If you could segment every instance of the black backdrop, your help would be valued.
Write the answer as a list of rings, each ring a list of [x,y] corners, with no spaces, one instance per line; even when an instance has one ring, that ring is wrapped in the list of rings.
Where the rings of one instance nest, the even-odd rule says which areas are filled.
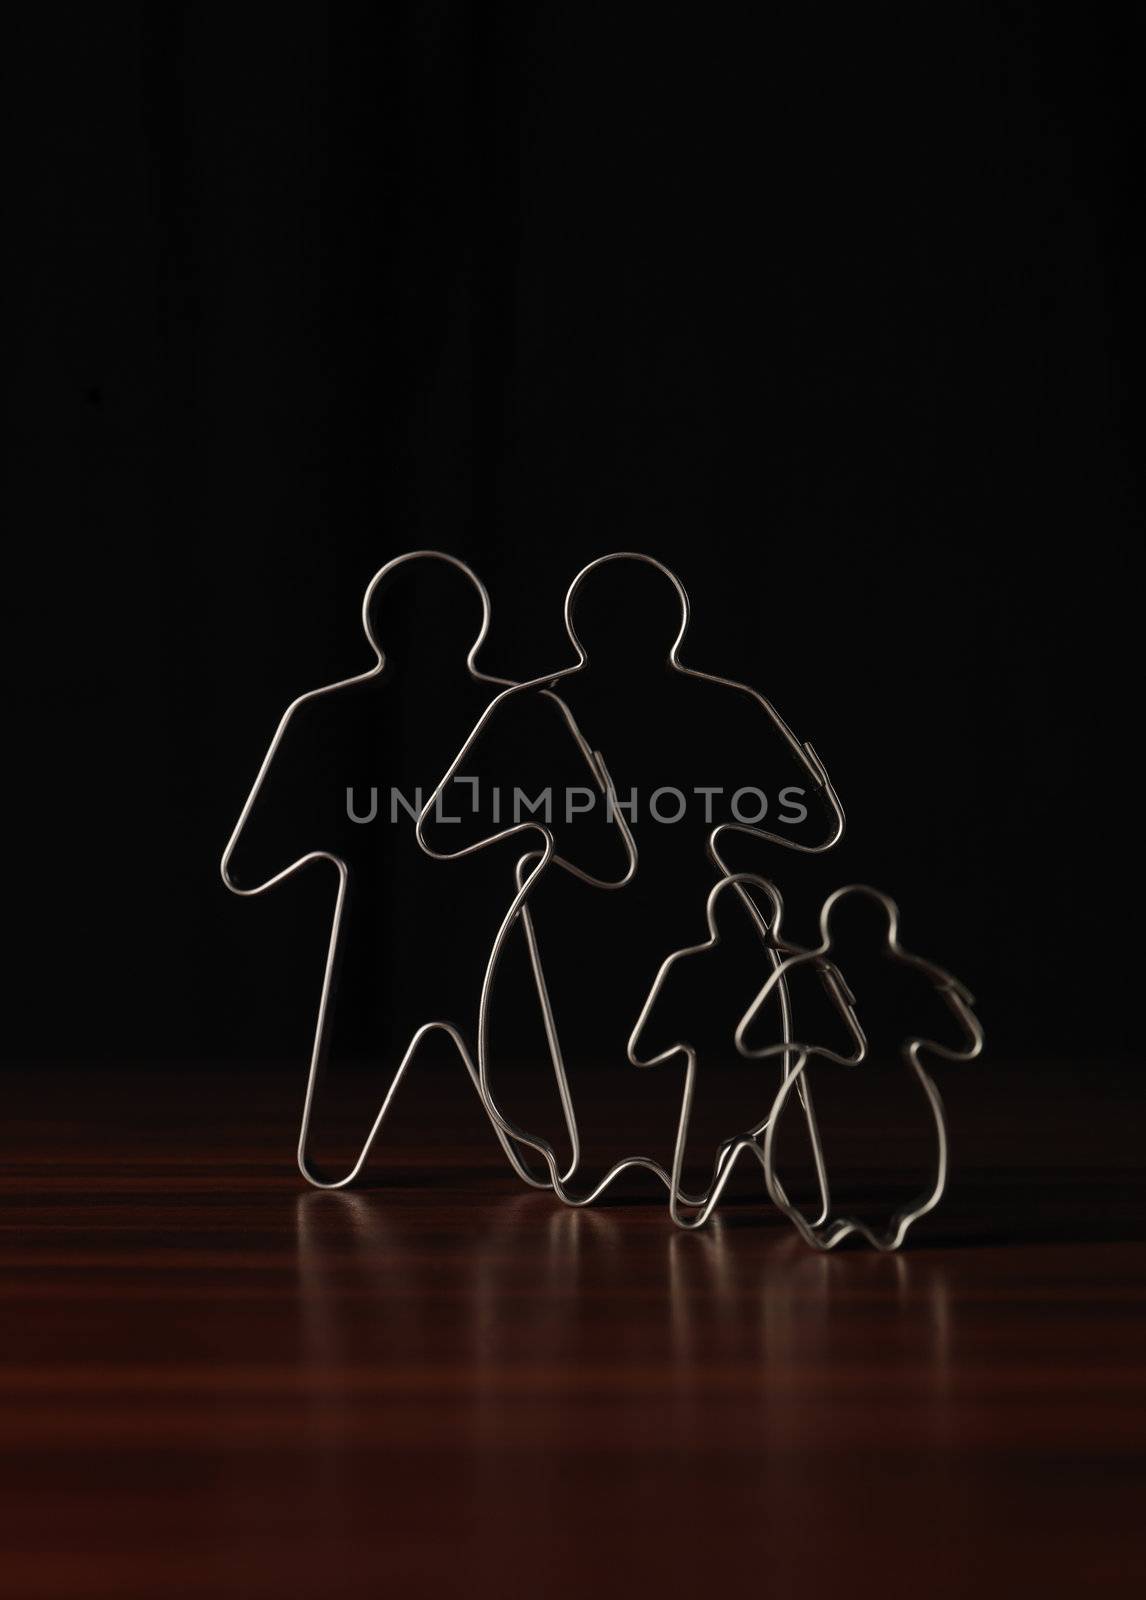
[[[950,962],[976,991],[996,1050],[1014,1055],[1122,1055],[1137,1048],[1138,655],[1141,602],[1142,129],[1139,42],[1099,9],[1026,6],[762,8],[751,32],[742,11],[394,4],[280,8],[40,7],[11,38],[15,234],[25,271],[12,298],[15,477],[7,518],[12,920],[8,1047],[28,1058],[299,1056],[306,1048],[330,884],[301,884],[255,906],[226,896],[216,861],[280,710],[295,693],[368,665],[356,610],[370,573],[401,549],[436,545],[472,560],[494,594],[488,669],[522,677],[566,661],[559,597],[581,562],[611,548],[644,548],[677,566],[695,602],[689,660],[759,685],[824,756],[849,810],[850,835],[831,876],[871,878],[902,896],[920,948]]]

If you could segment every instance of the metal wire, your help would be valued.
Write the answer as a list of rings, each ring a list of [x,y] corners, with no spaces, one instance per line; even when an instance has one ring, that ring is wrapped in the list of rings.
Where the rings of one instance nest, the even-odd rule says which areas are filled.
[[[628,1041],[628,1057],[635,1067],[646,1068],[683,1058],[685,1069],[669,1192],[669,1210],[673,1221],[684,1230],[702,1227],[712,1215],[741,1155],[751,1152],[763,1165],[766,1152],[758,1137],[769,1132],[784,1100],[770,1095],[770,1110],[749,1130],[720,1144],[711,1183],[699,1201],[684,1195],[681,1181],[696,1082],[698,1051],[683,1039],[646,1058],[637,1053],[640,1039],[671,972],[682,961],[716,948],[722,942],[716,919],[716,906],[722,894],[733,888],[742,902],[761,915],[746,891],[754,889],[765,895],[772,905],[772,919],[761,919],[771,941],[776,938],[783,909],[781,893],[773,882],[753,873],[726,875],[711,888],[706,901],[708,939],[672,953],[662,962]],[[856,1061],[861,1059],[865,1041],[854,1012],[854,998],[835,965],[820,960],[816,968],[832,1003],[857,1045]],[[781,1057],[783,1097],[799,1082],[808,1047],[793,1043],[786,1032],[784,1040],[765,1051],[741,1053]],[[814,1140],[817,1176],[825,1221],[830,1209],[829,1185],[817,1131]],[[771,993],[785,994],[787,973],[779,961],[754,1004],[758,1008]],[[695,1214],[686,1217],[681,1205],[695,1206]],[[832,1055],[834,1060],[850,1059]]]
[[[892,961],[918,971],[931,983],[963,1029],[968,1042],[960,1051],[937,1041],[911,1036],[902,1042],[901,1055],[924,1091],[935,1135],[934,1178],[930,1188],[915,1201],[896,1212],[882,1232],[854,1217],[844,1216],[810,1221],[789,1201],[775,1170],[774,1134],[788,1095],[802,1078],[810,1059],[817,1057],[854,1066],[867,1056],[867,1042],[857,1024],[858,1057],[843,1057],[821,1046],[799,1045],[799,1058],[793,1070],[785,1073],[768,1118],[761,1158],[768,1193],[809,1245],[828,1251],[854,1233],[882,1252],[898,1249],[913,1223],[936,1207],[945,1191],[948,1169],[948,1148],[945,1113],[939,1091],[920,1059],[924,1050],[945,1061],[967,1062],[981,1054],[985,1034],[973,1012],[974,998],[958,980],[936,964],[907,952],[899,942],[899,908],[890,896],[865,884],[852,884],[836,890],[824,902],[820,917],[821,944],[808,950],[783,942],[781,926],[782,908],[778,901],[770,935],[784,956],[741,1019],[735,1031],[736,1046],[743,1055],[757,1059],[779,1054],[783,1047],[774,1045],[755,1051],[745,1044],[745,1035],[769,997],[798,966],[812,964],[821,969],[833,947],[831,927],[834,910],[850,896],[865,896],[881,907],[887,917],[886,950]]]
[[[559,1083],[568,1088],[534,928],[528,906],[530,895],[549,866],[557,865],[599,888],[622,889],[635,878],[638,855],[619,808],[612,804],[609,813],[625,833],[630,869],[615,883],[593,878],[557,853],[552,830],[535,819],[514,824],[452,852],[436,850],[425,838],[425,823],[494,717],[514,698],[541,690],[558,699],[558,687],[585,669],[590,658],[576,630],[574,618],[577,595],[589,574],[609,563],[625,560],[645,563],[662,574],[675,589],[680,608],[680,623],[666,660],[671,671],[747,695],[766,714],[828,806],[834,820],[828,839],[811,847],[751,824],[722,824],[714,828],[707,845],[711,860],[723,877],[726,872],[717,843],[725,832],[736,831],[805,853],[816,853],[832,848],[844,833],[844,813],[824,766],[810,744],[801,744],[772,704],[750,686],[684,665],[679,654],[690,621],[689,595],[677,575],[654,557],[635,552],[614,552],[588,563],[571,582],[564,601],[565,628],[577,658],[572,664],[502,690],[490,702],[422,810],[415,827],[419,844],[435,859],[456,860],[515,836],[536,835],[542,848],[526,853],[518,863],[517,892],[495,937],[483,981],[478,1020],[478,1078],[486,1109],[504,1136],[542,1156],[554,1191],[567,1205],[584,1206],[599,1198],[624,1171],[649,1170],[667,1186],[675,1206],[678,1200],[677,1185],[661,1163],[647,1155],[632,1155],[617,1161],[593,1188],[578,1194],[569,1185],[579,1166],[579,1143],[572,1133],[573,1158],[564,1173],[549,1141],[512,1121],[498,1104],[490,1084],[489,1015],[491,994],[507,940],[518,920],[522,922]],[[821,1213],[826,1218],[830,1208],[821,1143],[810,1096],[800,1091],[821,1192]],[[578,729],[571,712],[561,702],[569,725],[612,802],[616,795],[604,759]],[[781,1011],[785,1041],[790,1041],[791,1013],[785,983],[781,979]],[[745,903],[763,938],[767,934],[766,920],[745,894]],[[686,1203],[704,1205],[707,1196],[679,1196]]]
[[[947,1135],[941,1096],[920,1058],[923,1051],[947,1061],[968,1061],[980,1053],[984,1041],[970,994],[947,971],[904,950],[898,940],[899,910],[888,896],[865,885],[850,885],[827,897],[820,914],[821,944],[805,949],[784,939],[781,892],[769,878],[729,869],[721,848],[728,834],[742,834],[805,855],[831,850],[844,832],[844,811],[814,747],[798,740],[771,702],[749,686],[686,665],[679,659],[691,612],[681,579],[655,558],[635,552],[615,552],[588,563],[571,582],[564,601],[564,623],[576,660],[521,684],[483,672],[475,662],[490,625],[490,601],[485,587],[466,563],[444,552],[418,549],[395,558],[374,574],[363,599],[361,622],[376,659],[369,670],[303,694],[286,707],[219,864],[224,884],[238,896],[259,896],[317,861],[334,866],[337,884],[298,1140],[298,1167],[308,1182],[320,1189],[343,1189],[360,1175],[390,1111],[396,1090],[425,1037],[444,1032],[463,1064],[510,1164],[527,1185],[551,1189],[569,1207],[584,1207],[600,1197],[627,1170],[647,1170],[667,1187],[672,1222],[689,1231],[703,1226],[715,1211],[738,1162],[745,1153],[761,1164],[767,1194],[810,1246],[828,1251],[854,1233],[883,1252],[898,1249],[912,1224],[938,1204],[947,1181]],[[292,718],[303,704],[377,678],[386,660],[368,614],[378,587],[400,566],[416,560],[444,561],[467,577],[481,601],[481,627],[465,659],[470,677],[497,690],[416,818],[415,844],[436,861],[457,860],[516,837],[529,845],[516,862],[513,888],[486,961],[476,1022],[476,1065],[459,1019],[425,1021],[413,1031],[358,1156],[345,1174],[335,1178],[317,1171],[307,1153],[316,1086],[328,1049],[332,991],[350,872],[341,856],[326,850],[309,851],[259,884],[240,887],[230,870],[233,856]],[[684,1076],[671,1168],[645,1153],[624,1156],[592,1187],[578,1191],[573,1184],[582,1162],[581,1137],[529,899],[545,873],[554,867],[599,890],[622,892],[637,876],[640,859],[604,757],[580,728],[558,690],[590,662],[575,626],[576,599],[589,573],[621,560],[646,563],[670,581],[680,605],[680,625],[666,658],[669,670],[749,697],[783,739],[832,815],[828,837],[812,846],[746,822],[720,822],[705,843],[716,877],[706,900],[708,939],[674,952],[662,962],[627,1043],[628,1060],[640,1068],[682,1060]],[[842,900],[858,894],[875,900],[887,916],[886,948],[891,958],[920,972],[932,983],[963,1028],[968,1042],[962,1050],[917,1037],[904,1040],[901,1053],[927,1098],[935,1137],[935,1168],[931,1188],[879,1230],[851,1216],[833,1216],[828,1173],[806,1069],[813,1059],[858,1067],[868,1050],[853,994],[832,958],[832,914]],[[426,822],[491,722],[512,700],[536,693],[555,703],[617,829],[627,863],[621,877],[596,877],[557,850],[552,828],[535,817],[508,825],[454,851],[437,850],[426,838]],[[685,1192],[682,1177],[698,1070],[697,1050],[683,1039],[647,1059],[638,1052],[642,1034],[670,971],[678,963],[721,943],[714,912],[721,894],[732,892],[748,912],[770,971],[766,980],[733,1032],[735,1047],[745,1058],[778,1060],[781,1078],[759,1122],[718,1145],[710,1182],[700,1194]],[[500,1107],[490,1085],[490,1002],[507,941],[521,924],[571,1153],[564,1170],[549,1140],[514,1123]],[[804,1114],[819,1192],[819,1213],[810,1218],[791,1202],[776,1169],[775,1131],[793,1093]],[[803,964],[813,967],[854,1045],[849,1056],[797,1036],[789,991],[790,975]],[[746,1044],[747,1031],[775,995],[782,1039],[757,1050]],[[526,1150],[542,1157],[543,1176],[529,1169]]]
[[[373,629],[369,610],[380,586],[402,565],[422,559],[443,562],[460,571],[473,586],[481,605],[481,627],[466,656],[466,669],[474,680],[504,689],[510,680],[490,675],[479,668],[475,660],[489,630],[491,611],[488,591],[471,568],[455,556],[435,550],[415,550],[391,559],[376,572],[365,591],[361,611],[363,630],[375,656],[375,664],[364,672],[299,695],[284,711],[222,856],[219,869],[224,883],[232,893],[244,897],[260,896],[314,863],[329,863],[337,873],[337,885],[299,1131],[297,1158],[302,1177],[319,1189],[342,1189],[360,1175],[385,1121],[397,1089],[423,1038],[440,1031],[451,1041],[485,1108],[487,1104],[476,1068],[460,1028],[450,1021],[431,1020],[416,1029],[397,1067],[380,1108],[356,1159],[342,1177],[330,1177],[314,1169],[307,1151],[316,1087],[328,1047],[332,988],[338,954],[350,872],[345,859],[326,849],[307,852],[261,883],[244,887],[235,881],[231,869],[232,857],[292,719],[303,705],[376,678],[384,671],[385,655]],[[538,1184],[488,1109],[493,1130],[515,1172],[527,1183]],[[562,1106],[572,1115],[567,1086],[558,1077]],[[576,1142],[575,1123],[570,1123],[570,1138]]]

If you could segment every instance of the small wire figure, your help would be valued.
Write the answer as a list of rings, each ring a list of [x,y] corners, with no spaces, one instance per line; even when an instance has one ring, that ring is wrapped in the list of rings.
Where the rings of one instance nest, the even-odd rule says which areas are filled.
[[[719,899],[730,889],[760,917],[771,941],[775,939],[784,908],[780,892],[773,882],[753,873],[726,875],[713,886],[706,900],[708,939],[672,953],[662,962],[628,1041],[628,1058],[636,1067],[647,1068],[683,1058],[685,1069],[669,1190],[669,1212],[674,1223],[685,1230],[702,1227],[712,1215],[740,1157],[749,1152],[764,1166],[765,1150],[760,1137],[766,1135],[792,1087],[797,1087],[809,1047],[787,1038],[756,1055],[782,1058],[781,1098],[768,1091],[769,1110],[747,1131],[726,1139],[719,1145],[710,1185],[699,1201],[685,1194],[681,1182],[696,1087],[699,1054],[693,1045],[680,1039],[650,1057],[639,1054],[641,1039],[666,987],[679,964],[718,947],[722,941],[716,913]],[[815,966],[831,1003],[856,1047],[853,1055],[847,1058],[824,1047],[820,1053],[844,1064],[861,1060],[865,1041],[854,1012],[853,998],[837,967],[823,959]],[[813,1146],[824,1220],[830,1213],[830,1188],[818,1139]],[[753,1003],[758,1009],[773,992],[786,993],[787,972],[778,960],[766,987]],[[765,918],[748,892],[755,890],[770,902],[772,917]],[[694,1207],[692,1215],[686,1215],[684,1207]]]
[[[982,1053],[984,1033],[973,1011],[974,998],[957,979],[937,965],[905,950],[899,942],[899,908],[890,896],[867,885],[855,884],[839,888],[824,901],[820,917],[821,944],[808,950],[784,942],[781,929],[781,908],[778,901],[770,935],[784,956],[737,1025],[735,1036],[736,1048],[747,1058],[762,1059],[780,1054],[784,1046],[771,1045],[761,1049],[749,1048],[745,1036],[782,980],[802,965],[811,964],[822,970],[833,948],[832,917],[841,904],[852,897],[866,897],[881,908],[886,918],[885,949],[891,961],[919,972],[934,988],[959,1024],[967,1042],[960,1050],[935,1040],[912,1036],[903,1040],[900,1054],[924,1091],[935,1135],[934,1179],[929,1190],[895,1213],[885,1229],[877,1230],[855,1217],[839,1216],[812,1223],[789,1201],[775,1167],[775,1135],[786,1101],[815,1057],[855,1066],[867,1056],[867,1042],[857,1022],[858,1056],[848,1059],[817,1046],[800,1046],[798,1062],[783,1078],[770,1112],[763,1140],[762,1163],[769,1195],[810,1246],[828,1251],[855,1233],[881,1252],[897,1250],[913,1224],[937,1206],[946,1188],[948,1165],[946,1120],[940,1092],[921,1061],[924,1051],[944,1061],[968,1062]]]

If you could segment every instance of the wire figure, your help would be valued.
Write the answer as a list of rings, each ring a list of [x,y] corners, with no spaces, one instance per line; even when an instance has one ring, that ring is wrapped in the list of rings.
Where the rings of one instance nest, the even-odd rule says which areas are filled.
[[[723,822],[712,829],[706,841],[709,858],[722,877],[727,873],[718,844],[731,831],[811,855],[831,849],[841,838],[846,819],[825,768],[811,745],[800,742],[772,704],[757,691],[742,683],[684,665],[679,653],[691,619],[688,593],[675,573],[651,556],[633,552],[614,552],[588,563],[572,580],[564,600],[564,626],[577,658],[570,665],[501,690],[490,702],[422,810],[416,829],[420,845],[436,859],[457,860],[507,839],[535,831],[543,846],[523,857],[518,869],[518,891],[494,940],[484,978],[478,1024],[478,1072],[481,1091],[490,1114],[506,1137],[541,1154],[555,1192],[569,1205],[585,1205],[596,1199],[626,1170],[650,1170],[675,1194],[674,1180],[661,1163],[646,1155],[627,1156],[616,1162],[592,1188],[577,1194],[569,1185],[579,1165],[579,1138],[574,1132],[572,1161],[563,1173],[551,1142],[513,1122],[500,1107],[491,1083],[489,1036],[490,999],[509,933],[521,921],[555,1059],[561,1061],[553,1012],[545,982],[529,900],[551,864],[561,866],[588,885],[621,891],[630,885],[637,873],[637,850],[633,845],[629,870],[616,882],[603,882],[577,869],[557,851],[552,829],[535,821],[514,824],[451,851],[439,848],[427,838],[427,825],[445,793],[493,721],[521,699],[539,691],[559,695],[572,731],[584,724],[569,707],[569,699],[591,659],[574,622],[577,602],[588,577],[616,562],[638,562],[658,572],[672,587],[678,608],[678,623],[665,661],[671,674],[721,688],[762,713],[766,724],[780,736],[801,771],[823,799],[832,821],[827,838],[810,846],[756,825]],[[826,1218],[829,1205],[821,1143],[810,1096],[802,1084],[799,1091],[821,1190],[821,1211]],[[595,766],[612,802],[616,792],[596,738],[585,741],[585,759]],[[743,898],[774,968],[780,959],[767,943],[767,920],[745,891]],[[791,1017],[786,985],[782,980],[779,993],[785,1040],[791,1038]],[[557,1075],[568,1089],[563,1061]],[[704,1195],[691,1200],[702,1205]]]
[[[673,952],[662,962],[627,1043],[629,1060],[641,1069],[682,1059],[685,1067],[669,1191],[669,1212],[674,1223],[684,1229],[699,1229],[710,1219],[741,1156],[749,1152],[764,1166],[766,1146],[762,1143],[791,1089],[796,1086],[811,1047],[788,1039],[758,1052],[741,1051],[761,1057],[779,1056],[783,1064],[780,1096],[772,1089],[765,1094],[768,1109],[750,1129],[725,1139],[718,1148],[712,1179],[699,1202],[682,1191],[682,1174],[695,1095],[699,1056],[697,1049],[686,1040],[677,1040],[651,1056],[641,1055],[639,1046],[663,993],[681,963],[715,949],[723,942],[715,911],[722,896],[730,889],[759,916],[759,908],[747,895],[753,889],[768,900],[772,914],[766,923],[769,940],[775,939],[784,906],[777,886],[758,874],[740,873],[724,877],[711,888],[706,903],[708,939]],[[859,1062],[866,1044],[854,1012],[854,998],[835,965],[822,959],[815,965],[829,999],[856,1047],[853,1056],[844,1057],[823,1046],[819,1052],[840,1063]],[[753,1018],[770,994],[784,991],[788,975],[782,964],[776,964],[766,985],[754,1002]],[[824,1218],[830,1213],[829,1181],[817,1147],[817,1172]]]
[[[436,1033],[445,1036],[461,1061],[485,1108],[486,1101],[465,1035],[475,1019],[468,1015],[447,1020],[425,1019],[413,1027],[373,1122],[355,1160],[341,1177],[317,1171],[308,1152],[316,1090],[329,1050],[336,973],[345,943],[348,897],[353,872],[343,854],[328,848],[309,849],[262,881],[244,886],[236,880],[232,861],[288,732],[303,709],[320,702],[345,702],[346,693],[382,679],[388,660],[376,635],[371,612],[376,595],[399,570],[417,562],[443,563],[464,577],[480,604],[481,625],[465,656],[465,672],[470,683],[503,691],[509,681],[486,673],[477,665],[477,655],[488,633],[491,612],[488,593],[476,574],[459,558],[434,550],[415,550],[399,556],[383,565],[367,585],[361,608],[362,626],[376,660],[368,670],[300,695],[284,711],[219,863],[223,881],[233,893],[245,897],[262,895],[314,864],[324,863],[334,867],[337,883],[299,1131],[297,1157],[300,1170],[308,1182],[319,1188],[341,1189],[358,1178],[385,1122],[402,1079],[425,1041]],[[492,1127],[513,1169],[527,1184],[546,1186],[530,1172],[495,1117],[490,1116]],[[564,1116],[573,1119],[558,1060],[554,1064]],[[404,831],[414,863],[426,860],[414,841],[412,821]],[[442,755],[437,756],[426,778],[432,778]],[[387,681],[386,693],[394,693],[394,686]]]
[[[942,1101],[921,1057],[926,1053],[947,1061],[969,1061],[980,1053],[984,1041],[969,992],[945,970],[905,951],[898,940],[899,910],[888,896],[865,885],[850,885],[827,897],[820,913],[821,944],[805,949],[784,939],[781,893],[769,876],[728,870],[722,846],[734,833],[808,855],[830,850],[843,834],[845,813],[814,747],[799,741],[768,699],[744,684],[687,666],[679,658],[690,617],[688,597],[678,577],[655,558],[627,551],[600,557],[579,571],[565,595],[564,620],[575,661],[520,684],[482,672],[475,661],[491,624],[489,594],[467,564],[445,552],[418,550],[396,557],[374,574],[362,602],[362,623],[376,663],[364,672],[300,695],[283,714],[222,856],[220,871],[227,888],[241,897],[261,895],[317,862],[334,867],[337,883],[299,1133],[298,1164],[309,1184],[339,1190],[359,1177],[408,1068],[429,1035],[443,1034],[464,1066],[512,1169],[530,1186],[552,1189],[567,1206],[582,1207],[599,1198],[626,1170],[648,1170],[667,1187],[671,1219],[680,1229],[700,1229],[714,1213],[739,1159],[747,1153],[760,1163],[768,1195],[808,1244],[828,1251],[854,1233],[881,1251],[897,1250],[913,1223],[937,1205],[947,1180],[947,1137]],[[238,883],[232,861],[289,730],[302,708],[381,679],[388,666],[369,613],[379,588],[398,570],[417,561],[439,562],[463,576],[480,603],[481,625],[465,656],[465,681],[490,693],[462,746],[416,814],[409,842],[416,859],[457,862],[515,838],[521,850],[484,966],[474,1013],[420,1021],[412,1027],[365,1141],[347,1172],[333,1178],[315,1169],[308,1150],[317,1082],[328,1052],[335,976],[343,940],[351,867],[339,850],[312,847],[255,884]],[[641,1069],[679,1059],[685,1067],[670,1168],[647,1154],[625,1155],[588,1189],[573,1187],[582,1159],[579,1129],[530,900],[551,867],[591,890],[624,892],[639,873],[639,851],[597,740],[585,736],[576,713],[579,678],[590,662],[574,620],[586,578],[622,560],[642,564],[669,581],[680,615],[666,661],[669,672],[726,691],[764,717],[823,801],[831,819],[827,837],[813,845],[755,824],[722,818],[704,837],[704,855],[718,874],[705,901],[709,938],[675,951],[661,962],[627,1043],[627,1060]],[[857,1068],[869,1053],[854,996],[832,956],[834,911],[850,896],[867,897],[883,909],[888,957],[924,975],[962,1027],[962,1048],[915,1036],[903,1040],[902,1055],[926,1097],[934,1132],[935,1166],[932,1187],[879,1229],[851,1216],[833,1216],[830,1186],[806,1070],[814,1059]],[[642,1039],[661,992],[678,963],[720,945],[715,908],[724,894],[732,894],[748,913],[769,973],[734,1030],[733,1041],[741,1057],[778,1062],[780,1077],[750,1128],[719,1141],[709,1183],[699,1195],[684,1192],[682,1176],[698,1072],[698,1051],[684,1039],[652,1055],[642,1054]],[[508,708],[542,702],[556,712],[616,831],[625,862],[618,875],[606,878],[574,859],[547,821],[513,821],[449,851],[427,835],[444,795],[487,730]],[[490,1086],[490,1000],[509,936],[521,924],[571,1156],[563,1167],[549,1141],[514,1122]],[[794,1093],[803,1111],[819,1188],[819,1213],[811,1218],[790,1200],[776,1169],[775,1131]],[[793,1019],[788,982],[802,965],[813,968],[852,1044],[850,1054],[798,1035]],[[748,1037],[764,1007],[774,998],[779,1012],[781,1041],[754,1048]],[[540,1176],[527,1165],[526,1150],[541,1156],[545,1171]],[[476,1030],[476,1061],[466,1040],[470,1025]],[[671,737],[680,744],[680,727],[672,722]]]
[[[820,917],[821,944],[808,950],[783,942],[779,901],[771,935],[784,958],[770,976],[736,1027],[735,1043],[745,1057],[761,1059],[779,1054],[782,1047],[773,1045],[757,1050],[747,1046],[746,1036],[765,1004],[785,978],[802,965],[811,964],[822,970],[833,948],[832,920],[836,909],[850,897],[865,897],[881,908],[886,918],[885,951],[893,962],[918,972],[931,984],[961,1027],[966,1043],[959,1049],[937,1041],[914,1036],[903,1039],[900,1054],[923,1090],[934,1130],[935,1144],[934,1176],[930,1189],[896,1213],[882,1232],[854,1217],[841,1216],[811,1223],[789,1201],[775,1169],[775,1132],[789,1095],[803,1077],[810,1060],[818,1057],[846,1065],[856,1065],[867,1056],[867,1040],[858,1029],[859,1055],[849,1059],[817,1046],[801,1046],[797,1065],[784,1076],[771,1109],[764,1136],[762,1163],[769,1195],[810,1246],[828,1251],[854,1233],[882,1252],[898,1249],[913,1223],[936,1207],[945,1191],[948,1168],[948,1148],[945,1113],[939,1090],[920,1059],[924,1052],[945,1061],[968,1062],[982,1053],[984,1033],[973,1011],[974,998],[958,980],[942,968],[905,950],[899,942],[899,908],[890,896],[865,884],[853,884],[838,889],[824,901]]]

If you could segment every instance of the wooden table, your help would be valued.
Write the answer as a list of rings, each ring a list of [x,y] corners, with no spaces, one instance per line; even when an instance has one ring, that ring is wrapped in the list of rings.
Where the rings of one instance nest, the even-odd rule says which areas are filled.
[[[3,1193],[2,1444],[3,1593],[15,1597],[145,1597],[618,1593],[810,1595],[1131,1595],[1146,1586],[1146,1209],[1139,1152],[1146,1126],[1134,1075],[994,1063],[968,1070],[949,1100],[959,1162],[950,1199],[895,1258],[849,1248],[825,1258],[808,1252],[785,1225],[741,1204],[707,1234],[676,1234],[651,1188],[638,1203],[574,1213],[508,1175],[460,1083],[441,1097],[453,1125],[449,1146],[418,1150],[427,1105],[413,1092],[381,1186],[348,1195],[306,1191],[292,1167],[299,1070],[35,1068],[9,1075]]]

